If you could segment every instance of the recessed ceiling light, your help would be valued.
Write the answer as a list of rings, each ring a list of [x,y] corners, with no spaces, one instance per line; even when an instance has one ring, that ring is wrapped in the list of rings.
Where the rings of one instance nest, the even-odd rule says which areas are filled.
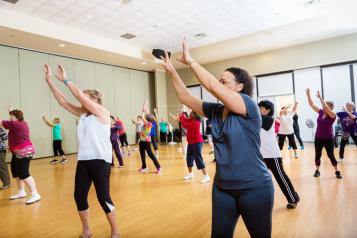
[[[280,16],[282,14],[279,12],[275,12],[274,15],[276,16]]]
[[[307,0],[303,1],[304,8],[305,7],[307,7],[315,5],[321,4],[321,0]]]
[[[61,47],[65,47],[66,45],[62,43],[58,45]]]
[[[172,47],[174,45],[171,43],[167,46]]]
[[[131,39],[136,37],[136,35],[128,33],[121,35],[120,37],[127,39]]]
[[[90,18],[93,17],[89,14],[85,16],[88,18]]]
[[[148,64],[145,62],[140,63],[143,65],[144,65]]]
[[[193,36],[193,37],[198,39],[202,39],[208,36],[204,33],[199,33],[194,35]]]

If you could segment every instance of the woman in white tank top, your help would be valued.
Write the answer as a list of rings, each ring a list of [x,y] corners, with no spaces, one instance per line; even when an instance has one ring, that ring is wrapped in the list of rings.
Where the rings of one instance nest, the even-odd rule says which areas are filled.
[[[119,237],[119,234],[116,222],[116,215],[114,205],[110,197],[109,187],[109,178],[111,169],[112,155],[112,149],[110,139],[110,114],[102,104],[102,94],[96,90],[80,90],[72,81],[68,80],[65,70],[61,65],[58,64],[56,78],[67,86],[73,95],[82,106],[76,106],[69,102],[54,84],[51,78],[51,68],[46,64],[44,68],[46,82],[59,104],[67,110],[79,118],[77,129],[78,145],[78,160],[75,178],[75,190],[74,195],[78,211],[83,227],[83,231],[79,238],[87,238],[92,236],[89,226],[89,208],[87,200],[89,190],[93,180],[99,202],[105,212],[111,227],[111,238]]]

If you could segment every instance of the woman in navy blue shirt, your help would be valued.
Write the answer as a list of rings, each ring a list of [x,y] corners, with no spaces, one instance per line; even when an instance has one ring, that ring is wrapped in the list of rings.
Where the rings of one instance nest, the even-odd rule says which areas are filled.
[[[166,71],[171,77],[178,99],[182,103],[201,115],[208,117],[212,123],[212,135],[215,148],[216,168],[212,196],[212,237],[233,237],[235,227],[239,217],[241,216],[249,232],[252,237],[271,237],[272,219],[272,212],[274,197],[274,191],[271,177],[262,159],[260,151],[260,140],[261,118],[257,105],[252,99],[253,82],[247,71],[239,68],[228,68],[222,74],[219,80],[201,66],[191,57],[185,39],[183,45],[183,55],[178,60],[189,67],[203,86],[223,104],[209,103],[191,95],[172,64],[167,54],[162,59]]]

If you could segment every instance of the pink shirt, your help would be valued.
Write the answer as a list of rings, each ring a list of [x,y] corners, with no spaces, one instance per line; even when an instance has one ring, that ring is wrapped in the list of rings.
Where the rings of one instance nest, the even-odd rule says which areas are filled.
[[[23,121],[7,121],[3,120],[2,123],[4,128],[9,130],[8,136],[9,144],[9,148],[12,153],[13,149],[18,146],[24,144],[31,144],[29,133],[29,128],[27,122]]]

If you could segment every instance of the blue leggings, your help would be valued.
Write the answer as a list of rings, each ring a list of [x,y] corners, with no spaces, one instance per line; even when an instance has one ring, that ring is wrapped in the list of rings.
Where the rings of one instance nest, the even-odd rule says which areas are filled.
[[[274,188],[271,180],[256,188],[237,190],[229,190],[221,189],[215,184],[213,185],[212,200],[212,229],[211,238],[228,238],[233,237],[235,228],[239,218],[241,215],[249,233],[252,238],[271,238],[272,222],[272,213],[274,198]]]
[[[205,165],[202,156],[202,143],[197,143],[195,144],[188,144],[187,151],[186,159],[187,161],[187,166],[189,167],[193,167],[193,161],[195,161],[198,170],[205,169]]]

